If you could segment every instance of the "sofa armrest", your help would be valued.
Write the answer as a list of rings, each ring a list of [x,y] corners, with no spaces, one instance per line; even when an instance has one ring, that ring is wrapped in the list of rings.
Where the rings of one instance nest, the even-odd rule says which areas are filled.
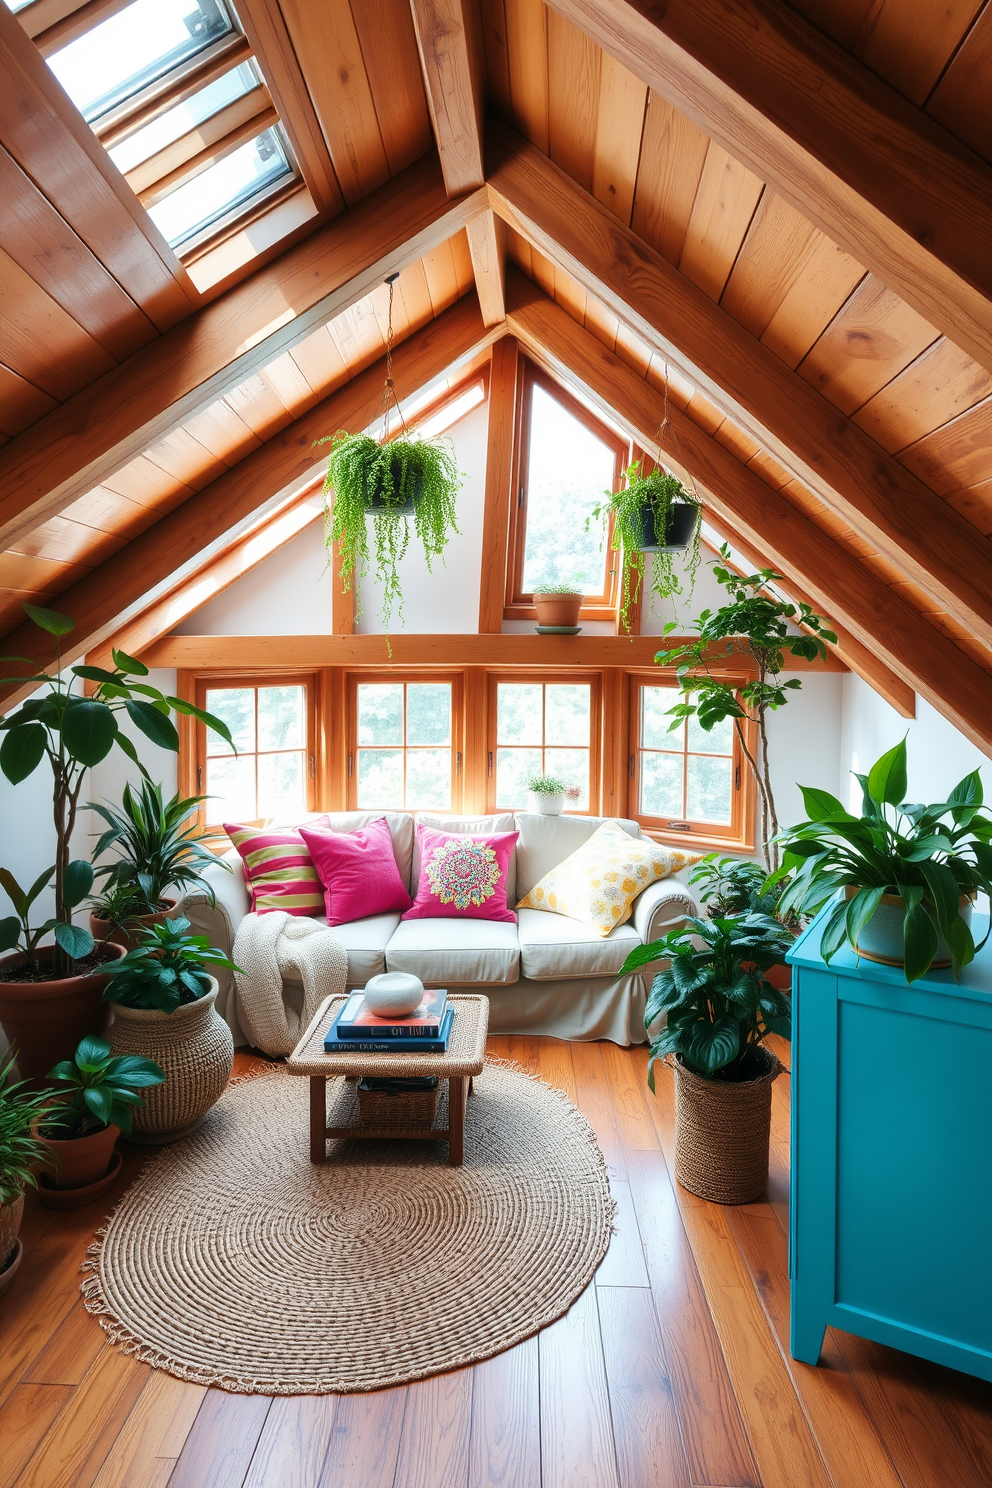
[[[631,921],[642,945],[658,939],[669,931],[680,927],[686,917],[698,914],[698,905],[688,887],[673,876],[669,876],[650,885],[635,899]]]

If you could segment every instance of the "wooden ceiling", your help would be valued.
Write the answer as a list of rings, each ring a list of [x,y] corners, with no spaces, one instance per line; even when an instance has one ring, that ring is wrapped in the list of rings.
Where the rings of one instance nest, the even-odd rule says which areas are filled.
[[[48,68],[16,19],[0,5],[1,168],[20,191],[0,230],[0,437],[0,530],[12,535],[0,562],[0,632],[15,630],[24,597],[76,596],[143,535],[195,512],[227,473],[281,439],[383,354],[384,272],[398,266],[397,337],[420,333],[476,287],[489,338],[503,333],[504,259],[655,393],[670,370],[672,404],[791,512],[829,539],[875,594],[885,593],[938,637],[950,691],[962,666],[969,695],[980,693],[992,636],[992,301],[970,264],[992,256],[992,10],[978,0],[795,0],[673,0],[664,8],[636,0],[241,0],[238,10],[294,142],[318,130],[335,183],[316,217],[215,295],[200,295],[70,104],[55,106]],[[798,76],[812,58],[849,113],[855,99],[866,121],[843,187],[852,201],[849,232],[830,192],[807,206],[814,169],[775,140],[798,127],[761,98],[762,80],[783,56]],[[917,157],[891,154],[909,140],[948,170],[921,183],[918,226],[887,184]],[[924,683],[905,658],[902,673],[978,738],[982,734],[936,690],[939,656]],[[753,84],[734,75],[733,26],[751,27]],[[822,157],[836,177],[851,126],[841,110]],[[451,346],[477,354],[483,333],[467,310]],[[724,20],[723,40],[696,36],[716,6]],[[706,64],[706,85],[687,95],[684,77]]]

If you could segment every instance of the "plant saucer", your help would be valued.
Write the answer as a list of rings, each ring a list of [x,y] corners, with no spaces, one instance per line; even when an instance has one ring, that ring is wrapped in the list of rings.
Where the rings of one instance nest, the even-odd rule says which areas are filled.
[[[48,1175],[43,1172],[39,1174],[38,1187],[38,1199],[44,1207],[55,1210],[69,1210],[82,1207],[105,1196],[120,1173],[122,1162],[122,1157],[120,1151],[115,1151],[109,1171],[101,1178],[90,1184],[71,1189],[58,1189],[52,1184]]]
[[[571,626],[559,625],[539,625],[535,625],[535,629],[538,634],[558,635],[572,635],[580,633],[582,627],[578,625]]]

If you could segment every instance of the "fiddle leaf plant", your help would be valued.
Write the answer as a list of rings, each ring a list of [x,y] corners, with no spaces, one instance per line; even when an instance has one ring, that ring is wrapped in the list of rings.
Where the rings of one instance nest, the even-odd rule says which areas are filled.
[[[91,891],[94,870],[85,860],[70,860],[70,844],[86,769],[100,763],[115,746],[148,778],[132,740],[118,725],[123,713],[142,734],[157,745],[177,752],[180,740],[170,714],[174,712],[196,717],[235,748],[225,722],[179,697],[168,696],[141,679],[149,675],[144,663],[115,648],[112,652],[114,670],[79,664],[63,670],[60,641],[76,628],[73,618],[56,611],[25,603],[23,609],[33,623],[55,641],[51,672],[36,667],[33,657],[1,656],[0,663],[29,662],[31,672],[2,676],[5,683],[33,684],[41,692],[0,720],[0,772],[15,786],[29,776],[45,758],[52,771],[56,861],[44,884],[39,880],[15,902],[19,929],[11,941],[10,918],[3,922],[7,949],[20,949],[32,974],[37,970],[38,941],[50,929],[54,934],[53,970],[56,977],[73,976],[75,962],[88,956],[95,947],[90,931],[72,923],[73,908]],[[39,933],[29,928],[26,916],[31,904],[54,877],[55,915]],[[77,686],[84,679],[96,684],[90,696],[81,696]]]

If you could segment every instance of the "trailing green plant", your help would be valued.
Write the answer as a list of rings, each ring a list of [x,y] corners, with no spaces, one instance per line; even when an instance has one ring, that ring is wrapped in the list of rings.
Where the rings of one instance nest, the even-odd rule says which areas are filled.
[[[33,1123],[50,1107],[51,1094],[48,1090],[39,1091],[29,1088],[28,1082],[13,1080],[15,1055],[12,1050],[0,1062],[0,1205],[12,1205],[27,1187],[37,1188],[37,1166],[46,1156],[45,1144],[32,1132]],[[0,1255],[0,1265],[7,1258]]]
[[[910,984],[928,971],[937,951],[939,930],[951,956],[955,979],[977,953],[973,936],[960,911],[960,898],[992,893],[992,818],[982,812],[983,792],[978,770],[963,777],[944,802],[928,805],[907,802],[907,754],[905,738],[877,760],[866,775],[854,772],[862,791],[861,816],[853,816],[829,791],[801,786],[808,819],[782,834],[783,872],[795,873],[779,901],[783,907],[812,916],[840,890],[855,888],[852,898],[838,902],[824,924],[819,949],[828,963],[845,943],[857,950],[858,939],[885,895],[899,895],[905,903],[904,938],[905,976]]]
[[[200,1000],[210,989],[211,977],[207,967],[215,966],[230,970],[240,970],[221,950],[210,946],[207,936],[187,933],[191,925],[187,919],[178,916],[163,923],[145,926],[138,942],[124,957],[105,968],[110,980],[102,995],[104,1000],[133,1008],[173,1013],[178,1007]]]
[[[90,954],[95,946],[90,930],[73,924],[72,911],[91,891],[94,874],[86,860],[70,860],[70,842],[86,769],[100,763],[116,745],[148,779],[131,738],[119,728],[119,715],[124,712],[138,730],[157,745],[177,752],[180,740],[169,713],[193,715],[234,747],[226,723],[180,698],[168,696],[146,682],[148,667],[116,648],[112,653],[115,671],[79,664],[62,673],[61,638],[75,630],[75,621],[59,612],[27,604],[22,607],[35,626],[55,638],[55,658],[51,672],[37,669],[31,657],[2,656],[0,662],[29,662],[33,670],[23,675],[4,676],[4,682],[31,683],[42,691],[1,720],[0,771],[13,785],[25,780],[46,757],[53,775],[53,812],[56,840],[56,862],[46,883],[54,878],[55,914],[40,933],[31,931],[20,911],[0,922],[0,952],[16,948],[24,953],[29,969],[36,971],[39,935],[54,932],[53,972],[58,978],[74,975],[74,963]],[[97,683],[90,697],[73,690],[84,679]],[[31,903],[41,891],[37,883],[26,894]]]
[[[46,1076],[55,1086],[58,1099],[50,1107],[41,1129],[46,1138],[57,1140],[75,1139],[115,1124],[125,1136],[132,1132],[132,1110],[143,1102],[143,1090],[166,1081],[165,1072],[156,1062],[138,1055],[112,1056],[110,1042],[98,1036],[85,1036],[78,1046],[72,1061],[61,1061]]]
[[[672,506],[678,503],[693,506],[696,511],[694,528],[683,564],[691,595],[699,562],[700,502],[678,477],[660,467],[642,476],[640,462],[635,462],[626,470],[624,484],[617,493],[606,492],[607,499],[593,508],[592,517],[607,522],[612,516],[611,548],[620,554],[621,572],[621,593],[618,614],[618,630],[629,632],[630,609],[640,594],[646,570],[645,554],[641,547],[643,536],[643,508],[648,505],[653,513],[654,533],[660,549],[653,556],[650,591],[662,601],[683,593],[683,584],[673,563],[674,553],[664,550]]]
[[[117,854],[117,860],[96,869],[95,879],[104,879],[108,888],[114,885],[136,891],[144,906],[134,912],[144,916],[162,909],[165,890],[173,886],[183,890],[200,887],[213,904],[214,893],[201,871],[220,862],[205,846],[194,819],[205,796],[182,798],[177,794],[165,802],[161,786],[143,778],[137,790],[125,784],[121,807],[89,802],[86,809],[96,812],[108,825],[94,847],[94,858],[113,848]]]
[[[731,718],[741,749],[756,782],[761,809],[762,853],[769,873],[779,866],[775,838],[779,829],[769,764],[766,715],[786,705],[792,692],[802,687],[800,678],[781,679],[790,656],[810,661],[826,659],[826,642],[836,643],[837,637],[807,603],[793,603],[771,588],[783,577],[768,567],[743,576],[731,570],[732,552],[725,543],[712,567],[715,579],[727,592],[729,602],[715,610],[705,609],[693,623],[698,635],[686,644],[656,653],[655,663],[676,669],[682,700],[668,711],[673,720],[669,731],[679,728],[685,719],[693,716],[706,733]],[[743,685],[727,678],[720,665],[732,657],[749,658],[756,674]],[[758,747],[752,752],[743,725],[754,724]],[[670,622],[663,628],[666,636],[676,627]],[[802,627],[804,634],[791,634],[790,627]]]
[[[108,924],[106,940],[116,931],[128,934],[139,923],[142,916],[147,914],[146,899],[137,884],[111,879],[100,893],[90,897],[88,906],[91,914]]]
[[[754,861],[714,852],[705,855],[688,875],[689,886],[699,887],[699,896],[710,918],[736,916],[755,912],[778,918],[791,932],[799,929],[800,917],[793,911],[786,911],[780,915],[780,901],[788,882],[785,877],[769,882],[767,871]]]
[[[791,1025],[790,999],[767,982],[764,972],[783,963],[794,939],[778,920],[758,912],[741,916],[710,919],[689,918],[683,927],[629,953],[619,975],[625,976],[656,960],[669,960],[670,966],[654,977],[645,1008],[645,1026],[649,1033],[657,1018],[666,1014],[666,1026],[652,1038],[648,1074],[649,1087],[654,1091],[654,1064],[672,1054],[695,1073],[714,1080],[743,1081],[762,1074],[753,1054],[769,1032],[789,1037]]]
[[[567,783],[556,777],[545,775],[536,775],[529,778],[527,785],[528,791],[536,794],[548,796],[565,796],[568,791]]]
[[[442,557],[451,532],[456,534],[455,496],[462,484],[450,440],[398,438],[383,444],[365,433],[352,435],[343,430],[316,443],[332,443],[324,486],[325,542],[331,562],[336,548],[341,557],[340,578],[346,592],[371,566],[381,590],[381,614],[387,632],[395,608],[402,624],[402,590],[397,569],[410,544],[410,516],[399,509],[409,500],[414,502],[412,517],[414,530],[424,550],[428,571],[433,573],[433,559]],[[372,518],[372,543],[370,548],[368,516]]]

